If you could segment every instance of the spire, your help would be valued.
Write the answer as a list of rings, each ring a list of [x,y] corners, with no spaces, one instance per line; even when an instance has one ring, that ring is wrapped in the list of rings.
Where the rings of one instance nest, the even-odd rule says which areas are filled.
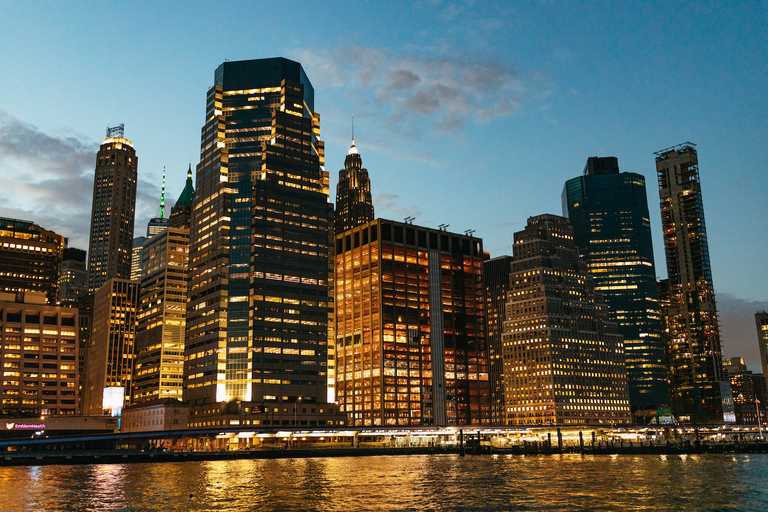
[[[163,168],[163,175],[162,188],[161,197],[160,214],[160,218],[164,220],[164,214],[165,192],[166,170],[165,165]]]
[[[358,151],[355,145],[354,138],[354,113],[352,116],[352,139],[351,146],[348,152],[348,155],[357,154],[358,154]]]

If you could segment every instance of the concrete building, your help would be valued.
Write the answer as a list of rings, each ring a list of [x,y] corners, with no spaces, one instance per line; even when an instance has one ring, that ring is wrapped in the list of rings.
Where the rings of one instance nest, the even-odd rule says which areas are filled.
[[[122,392],[122,403],[116,403],[113,409],[128,406],[133,378],[134,354],[137,320],[139,282],[122,279],[111,279],[96,292],[93,313],[93,319],[83,394],[83,411],[85,415],[99,416],[105,413],[104,400],[104,391],[108,388],[117,392]]]
[[[728,382],[723,380],[722,359],[717,311],[711,270],[698,164],[697,152],[694,144],[686,143],[655,153],[668,279],[659,282],[659,292],[662,308],[663,332],[673,413],[681,421],[704,423],[731,421],[733,416],[725,413],[732,401]]]
[[[53,304],[57,300],[63,253],[68,239],[28,221],[0,217],[0,292],[44,292],[47,302]]]
[[[45,292],[22,292],[17,294],[0,292],[0,363],[3,369],[3,378],[0,382],[0,413],[4,417],[33,417],[60,415],[75,415],[79,406],[77,365],[78,353],[78,309],[47,305]]]
[[[595,285],[584,261],[580,259],[573,237],[573,229],[565,218],[547,214],[529,218],[525,230],[515,233],[505,327],[502,342],[506,415],[508,425],[527,425],[619,424],[631,422],[623,341],[615,323],[610,321],[602,295],[595,291]]]
[[[482,425],[490,423],[489,392],[482,271],[482,241],[478,238],[381,219],[377,219],[337,235],[335,251],[336,314],[335,367],[337,400],[351,426]]]

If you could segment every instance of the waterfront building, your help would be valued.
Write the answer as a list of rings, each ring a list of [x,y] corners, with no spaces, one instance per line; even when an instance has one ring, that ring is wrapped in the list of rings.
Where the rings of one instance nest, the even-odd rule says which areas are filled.
[[[730,368],[725,377],[729,381],[733,396],[735,419],[736,423],[742,425],[754,425],[758,423],[758,417],[765,421],[766,400],[768,400],[768,388],[764,374],[753,374],[743,363],[734,368]],[[733,360],[742,358],[730,358]],[[726,365],[724,360],[724,370]]]
[[[87,365],[83,390],[83,414],[98,416],[104,414],[105,389],[123,398],[113,405],[113,414],[121,407],[128,405],[130,396],[135,355],[134,350],[136,334],[139,282],[112,278],[95,293],[90,344],[88,348]]]
[[[482,239],[382,219],[378,219],[335,235],[336,326],[335,355],[336,398],[351,426],[484,425],[490,423],[489,395],[482,272]]]
[[[61,304],[69,306],[77,304],[88,293],[88,273],[86,267],[86,251],[74,248],[64,248],[62,256],[61,273],[59,279],[58,299]]]
[[[24,292],[16,293],[0,292],[0,363],[3,368],[3,378],[0,382],[0,414],[6,417],[23,417],[59,415],[75,415],[78,409],[77,367],[78,351],[78,309],[46,304],[45,292]]]
[[[686,143],[655,153],[667,271],[668,278],[659,282],[659,292],[662,308],[663,332],[673,413],[679,420],[700,423],[722,422],[733,419],[724,417],[724,404],[732,402],[728,383],[723,381],[722,358],[716,303],[711,270],[698,164],[697,152],[694,144]]]
[[[336,196],[336,208],[334,221],[335,231],[338,234],[373,220],[374,216],[369,175],[367,169],[362,167],[362,159],[353,141],[344,162],[344,168],[340,170]]]
[[[508,425],[550,424],[554,425],[631,423],[623,341],[615,323],[610,320],[602,295],[596,291],[593,279],[574,242],[573,230],[566,218],[546,214],[529,218],[525,230],[515,233],[505,328],[502,339],[503,347],[505,405]]]
[[[645,425],[659,410],[669,408],[669,398],[663,342],[661,338],[661,322],[645,178],[638,173],[620,172],[616,157],[589,157],[583,171],[583,175],[567,181],[562,192],[563,215],[569,219],[574,231],[574,240],[595,284],[595,289],[603,294],[611,321],[616,322],[619,334],[623,336],[630,401],[635,421]]]
[[[512,256],[500,256],[483,262],[483,276],[486,306],[486,334],[488,349],[488,360],[490,391],[491,425],[506,425],[506,412],[504,394],[504,369],[502,353],[502,335],[506,318],[506,305],[508,301],[507,293],[509,289]]]
[[[124,138],[124,125],[107,129],[107,135],[97,154],[93,193],[90,240],[88,254],[89,292],[94,293],[112,278],[127,279],[131,277],[132,244],[134,231],[135,209],[138,159],[132,142]]]
[[[128,406],[122,412],[120,431],[125,433],[134,432],[157,432],[187,429],[189,405],[174,398],[157,398],[152,400],[146,401]]]
[[[768,380],[768,312],[764,311],[758,311],[755,315],[757,334],[762,366],[763,374]]]
[[[28,221],[8,218],[0,218],[0,292],[43,292],[48,303],[55,304],[58,293],[63,251],[67,244],[67,239],[53,232]]]
[[[286,59],[276,58],[222,63],[216,70],[213,87],[207,92],[205,120],[201,138],[201,159],[197,167],[196,198],[192,208],[184,399],[190,403],[190,423],[220,424],[252,420],[245,416],[258,408],[284,408],[284,404],[323,404],[326,399],[326,359],[328,304],[328,175],[324,168],[324,144],[319,138],[319,114],[314,112],[314,89],[300,64]]]

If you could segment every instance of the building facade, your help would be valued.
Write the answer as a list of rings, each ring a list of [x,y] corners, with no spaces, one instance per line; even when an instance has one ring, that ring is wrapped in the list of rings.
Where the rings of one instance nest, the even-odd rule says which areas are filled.
[[[658,293],[645,180],[642,174],[619,172],[618,160],[614,157],[589,157],[582,176],[566,181],[562,195],[563,215],[568,218],[574,230],[574,240],[594,281],[596,290],[601,292],[609,307],[608,314],[611,321],[615,322],[624,341],[630,401],[636,423],[644,424],[651,420],[659,408],[669,408],[669,399]]]
[[[44,292],[47,302],[52,304],[56,302],[58,294],[63,252],[67,244],[67,239],[28,221],[0,217],[0,292]]]
[[[122,407],[129,405],[135,357],[134,351],[136,334],[139,282],[122,279],[111,279],[96,292],[94,302],[90,344],[88,348],[87,364],[83,389],[83,414],[98,416],[104,414],[103,400],[105,388],[122,389],[123,397]]]
[[[706,423],[723,420],[723,403],[732,399],[723,385],[722,357],[716,304],[711,269],[699,174],[697,152],[693,144],[686,143],[655,153],[668,279],[659,282],[659,291],[662,308],[663,329],[673,414],[686,420]]]
[[[379,219],[336,235],[335,291],[336,321],[335,359],[336,399],[351,426],[483,425],[490,422],[488,375],[482,271],[482,242],[479,238]]]
[[[609,320],[607,306],[598,292],[573,240],[573,230],[566,218],[547,214],[529,218],[525,230],[515,233],[505,327],[502,342],[506,415],[508,425],[524,425],[622,424],[631,422],[623,342],[615,323]]]
[[[16,294],[0,291],[0,362],[3,368],[3,378],[0,382],[0,414],[5,417],[23,417],[61,415],[76,415],[79,403],[77,370],[78,346],[78,309],[45,304],[46,298],[44,292],[24,292]]]
[[[90,240],[88,253],[89,290],[92,294],[112,278],[129,279],[131,275],[131,263],[133,243],[138,160],[132,143],[123,137],[125,129],[121,126],[107,129],[107,138],[103,141],[97,154],[93,193]]]
[[[367,169],[362,167],[362,160],[353,140],[344,163],[344,169],[340,170],[336,196],[336,208],[334,221],[335,231],[338,234],[373,220],[374,216],[369,175]]]
[[[60,277],[59,282],[58,299],[62,304],[70,306],[76,304],[81,301],[88,291],[88,274],[86,266],[86,251],[74,248],[65,248],[63,252]]]
[[[755,314],[756,329],[762,366],[762,373],[768,380],[768,312],[764,311],[760,311]],[[768,381],[766,383],[768,386]]]
[[[507,291],[509,290],[512,256],[501,256],[483,262],[483,273],[486,307],[486,333],[488,349],[488,360],[490,391],[491,425],[506,425],[506,412],[504,394],[504,369],[502,353],[502,335],[506,318]]]
[[[300,63],[278,58],[223,63],[215,72],[214,86],[207,93],[206,120],[201,139],[201,158],[197,168],[196,193],[191,222],[189,295],[187,319],[185,380],[184,398],[191,403],[190,423],[228,422],[230,414],[243,414],[264,404],[323,403],[326,399],[326,360],[328,301],[328,175],[324,168],[324,144],[319,139],[319,115],[314,112],[314,90]]]

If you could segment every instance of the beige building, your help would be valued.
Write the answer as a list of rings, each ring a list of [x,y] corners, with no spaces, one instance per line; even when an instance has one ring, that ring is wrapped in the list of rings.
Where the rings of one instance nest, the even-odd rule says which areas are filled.
[[[174,398],[162,398],[143,402],[139,404],[132,405],[123,410],[121,421],[121,432],[146,432],[175,430],[187,428],[189,405]]]
[[[45,305],[46,296],[43,292],[8,293],[0,292],[0,364],[4,373],[0,385],[0,410],[5,417],[76,415],[78,403],[77,362],[78,358],[78,309]]]
[[[525,230],[515,233],[506,318],[502,340],[506,418],[508,425],[527,425],[546,424],[557,425],[631,423],[623,341],[615,323],[608,321],[607,308],[592,281],[573,241],[573,229],[565,218],[553,215],[541,215],[529,218]]]

